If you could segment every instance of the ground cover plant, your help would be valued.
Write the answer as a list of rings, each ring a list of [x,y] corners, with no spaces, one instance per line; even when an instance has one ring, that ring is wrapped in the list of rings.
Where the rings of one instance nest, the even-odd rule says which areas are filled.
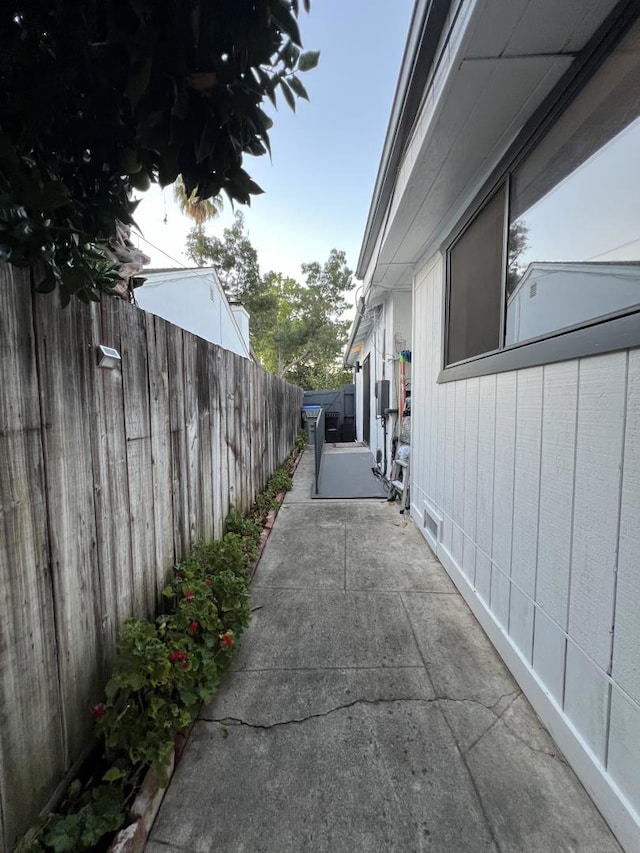
[[[128,619],[118,638],[112,674],[105,688],[105,700],[88,709],[95,722],[99,743],[78,779],[73,780],[56,812],[45,816],[17,849],[22,853],[106,851],[114,833],[126,824],[128,812],[146,772],[153,767],[162,785],[167,784],[167,766],[178,734],[195,721],[200,705],[214,695],[231,660],[234,646],[250,620],[249,594],[250,566],[258,557],[264,519],[261,507],[267,499],[269,510],[277,503],[277,494],[292,487],[290,471],[305,439],[299,436],[285,464],[272,475],[248,518],[232,506],[225,522],[223,538],[194,544],[187,558],[174,566],[171,582],[163,590],[164,611],[154,620]]]

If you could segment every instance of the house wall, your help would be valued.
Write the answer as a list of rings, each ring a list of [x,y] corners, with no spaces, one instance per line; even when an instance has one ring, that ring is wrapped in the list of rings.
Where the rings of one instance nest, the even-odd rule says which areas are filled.
[[[399,352],[403,349],[411,349],[412,315],[412,293],[408,291],[393,291],[380,307],[379,314],[364,345],[362,361],[367,354],[370,356],[371,372],[370,447],[374,458],[378,450],[382,451],[384,460],[385,434],[382,419],[376,418],[375,384],[377,380],[386,379],[390,381],[389,408],[398,408],[400,397],[400,383]],[[391,458],[392,443],[397,421],[397,415],[391,415],[386,418],[387,470],[388,475]],[[362,441],[362,371],[356,378],[357,422],[357,439]]]
[[[418,270],[414,282],[413,410],[411,516],[452,577],[615,831],[633,851],[640,849],[640,657],[637,646],[640,635],[640,350],[632,350],[437,385],[441,365],[444,264],[439,254]],[[430,532],[425,511],[439,524],[436,536]]]
[[[160,273],[149,273],[147,282],[135,292],[136,302],[141,308],[174,324],[185,330],[246,358],[250,356],[248,336],[248,314],[241,307],[237,320],[222,288],[211,271],[204,270],[196,271],[178,269]],[[241,311],[246,317],[246,338],[243,332],[242,325],[243,317]]]
[[[173,564],[184,557],[193,541],[220,536],[231,504],[247,511],[259,490],[291,450],[299,425],[303,392],[247,361],[115,298],[85,305],[76,300],[62,310],[58,295],[33,294],[29,271],[0,265],[0,628],[0,850],[13,850],[17,841],[93,743],[93,726],[86,711],[102,698],[118,633],[127,618],[154,616]],[[99,343],[116,348],[122,356],[121,366],[107,370],[97,366],[96,350]]]

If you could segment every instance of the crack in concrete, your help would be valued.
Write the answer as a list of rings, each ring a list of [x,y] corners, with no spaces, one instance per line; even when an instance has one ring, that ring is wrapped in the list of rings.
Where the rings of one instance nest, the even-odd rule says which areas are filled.
[[[551,758],[556,759],[567,766],[567,761],[561,754],[559,751],[554,751],[547,749],[535,747],[519,734],[508,724],[506,720],[503,720],[503,724],[509,733],[531,751],[545,755]]]
[[[522,690],[516,690],[511,700],[499,714],[496,714],[496,718],[486,730],[481,734],[466,748],[462,754],[466,756],[497,724],[522,694]],[[511,694],[505,694],[505,696],[500,698],[498,702],[503,698]]]
[[[230,716],[219,718],[214,717],[200,716],[200,720],[224,725],[243,726],[257,729],[268,730],[287,725],[304,723],[312,719],[323,718],[339,711],[345,710],[360,705],[374,705],[404,703],[414,702],[426,705],[436,704],[441,702],[462,703],[472,703],[480,705],[489,710],[493,710],[501,700],[513,694],[511,693],[501,695],[492,705],[487,705],[478,700],[470,698],[456,698],[444,696],[437,696],[429,698],[419,697],[406,697],[367,699],[357,699],[350,702],[336,706],[325,711],[311,714],[303,717],[280,721],[268,724],[251,723],[239,718]],[[521,695],[519,690],[516,695]]]
[[[267,724],[250,723],[239,718],[232,717],[214,718],[201,717],[202,721],[213,722],[224,725],[244,726],[257,729],[267,730],[287,725],[304,723],[312,719],[326,717],[334,713],[354,707],[360,704],[374,705],[413,702],[431,704],[440,700],[436,697],[430,699],[411,697],[401,697],[392,699],[358,699],[332,708],[325,711],[308,715],[304,717]]]

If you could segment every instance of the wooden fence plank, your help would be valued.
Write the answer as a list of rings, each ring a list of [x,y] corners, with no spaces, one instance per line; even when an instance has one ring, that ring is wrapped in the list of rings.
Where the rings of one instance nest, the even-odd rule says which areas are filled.
[[[207,541],[214,537],[214,505],[212,483],[212,472],[213,460],[211,436],[212,428],[211,404],[208,371],[208,351],[211,345],[201,338],[196,338],[196,381],[199,422],[198,428],[199,434],[199,455],[197,476],[200,482],[200,513],[199,536]]]
[[[123,382],[127,447],[127,464],[129,484],[134,606],[132,615],[140,617],[154,615],[156,608],[155,559],[155,528],[153,504],[153,487],[148,365],[145,316],[143,311],[123,303],[120,310]]]
[[[91,446],[94,484],[97,554],[97,578],[100,586],[102,622],[102,670],[103,676],[114,651],[116,637],[124,622],[133,613],[133,581],[127,448],[124,414],[123,380],[121,368],[105,369],[96,366],[95,361],[92,365]],[[121,350],[120,329],[120,313],[116,304],[110,302],[92,307],[92,340],[95,346],[102,344]]]
[[[170,399],[170,418],[172,469],[172,486],[174,551],[177,562],[187,554],[189,547],[189,518],[185,415],[184,402],[184,374],[183,331],[176,327],[169,327],[167,337],[168,367],[171,392]]]
[[[36,299],[36,340],[42,417],[44,422],[44,453],[56,627],[58,643],[65,753],[67,767],[77,758],[80,746],[88,742],[92,726],[86,709],[102,695],[100,672],[102,625],[101,597],[96,568],[97,558],[93,476],[89,422],[91,381],[95,352],[91,336],[90,315],[84,306],[74,302],[62,311],[57,294],[44,299]]]
[[[0,600],[0,795],[2,822],[0,829],[0,848],[10,851],[33,817],[33,802],[43,802],[64,771],[64,761],[51,574],[47,536],[45,482],[29,273],[0,266],[0,363],[2,368],[0,391],[0,582],[2,589]]]
[[[214,536],[219,539],[223,532],[222,493],[222,472],[221,468],[222,448],[221,415],[220,386],[218,373],[219,369],[219,348],[212,344],[207,351],[207,374],[209,385],[210,424],[210,434],[209,438],[211,443],[212,461],[211,482],[214,528]]]
[[[183,335],[184,357],[184,403],[186,438],[186,469],[187,477],[189,525],[188,530],[188,542],[196,541],[202,538],[201,527],[202,513],[201,490],[201,482],[199,474],[199,461],[200,431],[197,390],[197,339],[191,335]]]
[[[170,576],[170,570],[175,560],[173,534],[172,468],[167,341],[168,324],[162,319],[147,313],[146,318],[147,332],[146,336],[148,357],[153,494],[153,504],[155,536],[155,577],[156,595],[158,599]]]

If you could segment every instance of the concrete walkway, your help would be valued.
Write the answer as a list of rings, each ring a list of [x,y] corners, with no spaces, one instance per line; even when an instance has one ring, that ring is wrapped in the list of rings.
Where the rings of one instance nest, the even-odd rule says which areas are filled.
[[[612,853],[620,850],[608,828],[538,720],[446,574],[410,521],[399,515],[397,506],[379,501],[310,501],[313,455],[307,451],[272,533],[252,587],[253,620],[223,689],[202,712],[154,826],[146,853],[378,853],[499,851],[503,853]]]

